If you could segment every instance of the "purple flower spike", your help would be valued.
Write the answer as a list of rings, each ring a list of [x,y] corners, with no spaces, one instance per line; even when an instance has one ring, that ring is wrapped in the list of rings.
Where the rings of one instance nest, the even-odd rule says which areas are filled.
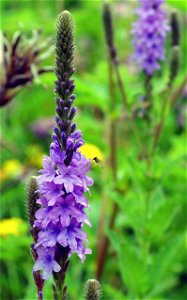
[[[90,169],[90,160],[88,160],[77,150],[84,143],[80,129],[75,132],[76,124],[72,122],[77,109],[72,105],[76,95],[71,94],[72,88],[67,88],[72,86],[73,82],[71,76],[73,73],[73,52],[74,46],[72,32],[73,32],[71,15],[67,12],[63,12],[58,18],[57,26],[56,49],[56,72],[57,80],[55,81],[57,98],[62,100],[56,101],[57,107],[56,125],[52,136],[53,140],[50,146],[50,155],[43,158],[43,168],[37,178],[38,190],[39,197],[37,200],[38,208],[35,213],[35,219],[33,227],[37,233],[37,238],[34,246],[37,256],[33,271],[42,271],[42,278],[45,280],[49,279],[52,274],[56,281],[63,277],[64,267],[67,263],[67,258],[76,253],[83,262],[86,254],[91,254],[91,250],[86,247],[87,237],[83,229],[84,224],[91,226],[84,209],[88,207],[87,199],[84,194],[89,191],[89,186],[93,185],[93,180],[86,175]],[[58,282],[57,286],[62,285],[62,282]],[[54,274],[60,272],[59,277]]]
[[[159,61],[164,61],[165,57],[165,52],[164,47],[166,35],[169,28],[167,24],[167,19],[164,11],[161,6],[164,0],[139,0],[141,7],[137,9],[137,14],[139,18],[137,22],[133,25],[133,31],[134,38],[133,43],[135,50],[133,57],[140,67],[147,75],[151,76],[156,70],[160,69]]]

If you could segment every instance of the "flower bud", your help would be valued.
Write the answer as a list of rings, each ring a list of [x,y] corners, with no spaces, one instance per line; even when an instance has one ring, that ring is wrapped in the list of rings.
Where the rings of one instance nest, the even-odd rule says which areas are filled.
[[[101,286],[99,282],[95,279],[89,279],[86,284],[85,293],[85,300],[99,300],[101,295]]]
[[[38,197],[37,192],[38,187],[37,185],[36,178],[37,177],[33,176],[28,183],[27,188],[27,197],[26,210],[28,221],[30,225],[30,227],[32,227],[34,223],[35,217],[35,213],[38,208],[38,203],[37,205],[36,201]]]

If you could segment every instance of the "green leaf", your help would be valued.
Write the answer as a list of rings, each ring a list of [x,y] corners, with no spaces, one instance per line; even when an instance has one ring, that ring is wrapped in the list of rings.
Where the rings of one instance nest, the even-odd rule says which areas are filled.
[[[145,294],[148,288],[148,280],[145,265],[141,259],[139,253],[137,252],[135,247],[129,242],[122,243],[120,237],[110,231],[109,235],[108,236],[111,242],[113,247],[115,248],[118,255],[118,260],[119,268],[124,286],[127,286],[129,290],[133,293],[134,297],[138,298]]]
[[[162,282],[164,278],[168,278],[173,273],[174,269],[175,271],[173,262],[176,261],[176,257],[180,258],[179,252],[185,247],[185,234],[181,234],[167,241],[161,248],[157,255],[155,255],[153,259],[153,263],[151,268],[150,273],[151,282],[154,283],[154,288],[151,294],[155,295],[162,290],[160,288],[165,289]]]
[[[125,284],[133,291],[135,296],[139,297],[142,295],[144,295],[147,289],[147,276],[145,266],[141,260],[137,252],[135,252],[135,251],[130,244],[127,244],[121,248],[119,260],[120,264],[119,266],[121,274],[124,284]]]
[[[186,0],[167,0],[168,4],[172,6],[185,12],[186,12],[187,5],[186,4]]]
[[[153,192],[150,198],[149,205],[149,212],[150,216],[155,212],[164,204],[166,199],[165,200],[165,195],[163,190],[161,186],[158,186]]]
[[[155,241],[160,240],[160,239],[164,233],[168,228],[172,222],[176,214],[180,211],[180,207],[179,206],[175,206],[175,204],[173,201],[169,201],[169,198],[165,203],[161,204],[152,215],[150,213],[149,218],[149,219],[147,223],[147,233],[148,231],[150,235],[150,239],[155,242]]]
[[[106,229],[106,233],[114,249],[115,249],[117,253],[119,253],[121,248],[121,243],[119,239],[119,236],[118,236],[112,231],[108,229]]]
[[[127,296],[118,289],[115,288],[108,284],[102,284],[102,288],[103,294],[102,292],[103,299],[112,300],[123,300],[121,299],[125,300],[128,300]]]

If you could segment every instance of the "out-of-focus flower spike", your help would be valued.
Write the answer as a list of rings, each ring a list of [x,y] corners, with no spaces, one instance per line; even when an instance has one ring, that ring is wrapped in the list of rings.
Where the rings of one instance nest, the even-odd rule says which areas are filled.
[[[171,53],[170,70],[170,75],[169,86],[171,86],[175,79],[178,73],[180,64],[180,47],[178,46],[174,46],[173,48],[172,46]]]
[[[103,20],[105,32],[106,39],[107,43],[109,46],[113,46],[113,29],[112,18],[110,8],[108,3],[106,3],[108,2],[104,3],[103,10]]]
[[[165,61],[165,42],[167,31],[169,30],[169,26],[167,24],[167,19],[166,14],[162,6],[164,1],[156,0],[139,0],[140,6],[137,10],[138,20],[134,23],[132,32],[134,36],[133,43],[135,50],[135,54],[131,57],[136,61],[139,66],[148,76],[152,76],[154,72],[160,68],[160,61]]]
[[[114,36],[113,29],[113,24],[111,11],[110,6],[107,2],[105,2],[103,8],[103,21],[105,34],[106,42],[108,46],[111,59],[116,63],[117,61],[117,57],[116,50],[114,45],[113,34]]]
[[[101,286],[99,282],[95,279],[89,279],[86,284],[85,291],[85,300],[99,300],[101,296]]]
[[[179,23],[178,16],[176,12],[173,12],[171,15],[171,22],[170,20],[171,28],[171,40],[172,38],[171,45],[174,46],[179,46],[180,42],[180,28]]]
[[[177,75],[179,70],[180,60],[180,29],[179,22],[178,18],[177,13],[173,12],[171,15],[171,22],[170,20],[171,28],[171,51],[170,70],[170,74],[169,85],[170,87],[173,83]]]

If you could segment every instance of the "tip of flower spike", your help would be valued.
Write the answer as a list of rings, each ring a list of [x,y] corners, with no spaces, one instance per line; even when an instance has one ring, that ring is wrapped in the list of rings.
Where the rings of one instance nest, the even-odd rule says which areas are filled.
[[[73,22],[71,13],[69,11],[65,10],[66,11],[62,11],[57,17],[57,22],[60,21],[58,22],[62,22],[67,25],[71,25],[72,28],[73,26]]]
[[[109,3],[105,1],[103,7],[103,21],[104,25],[105,33],[107,43],[111,48],[113,45],[113,29],[112,18],[111,11]]]
[[[65,10],[61,12],[58,16],[58,17],[71,16],[71,13],[67,10]]]
[[[99,282],[95,279],[89,279],[86,284],[85,291],[85,299],[88,300],[99,300],[101,295],[101,286]]]
[[[62,82],[63,82],[70,78],[73,73],[74,45],[74,25],[72,15],[67,11],[63,11],[57,16],[56,29],[56,39],[55,43],[56,61],[56,67],[55,69],[58,80],[56,87],[56,91],[59,96],[63,98],[65,95],[65,90],[62,86]]]

